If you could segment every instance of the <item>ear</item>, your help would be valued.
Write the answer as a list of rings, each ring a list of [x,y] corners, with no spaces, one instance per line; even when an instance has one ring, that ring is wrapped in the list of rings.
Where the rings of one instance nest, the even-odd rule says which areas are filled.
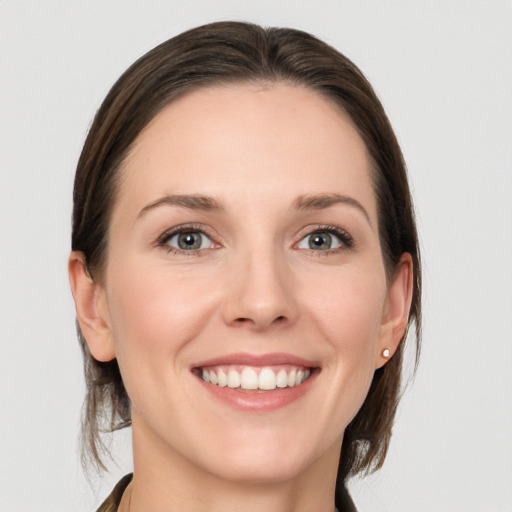
[[[384,308],[376,357],[375,368],[383,366],[392,356],[397,349],[406,331],[413,292],[413,267],[412,258],[409,253],[403,253],[400,259],[388,288],[386,300]],[[386,358],[383,354],[385,350],[390,351]]]
[[[95,359],[102,362],[110,361],[115,358],[115,351],[111,331],[107,303],[104,289],[99,284],[94,282],[88,272],[83,253],[76,251],[72,251],[69,258],[68,267],[69,277],[72,294],[74,299],[78,322],[90,351]]]

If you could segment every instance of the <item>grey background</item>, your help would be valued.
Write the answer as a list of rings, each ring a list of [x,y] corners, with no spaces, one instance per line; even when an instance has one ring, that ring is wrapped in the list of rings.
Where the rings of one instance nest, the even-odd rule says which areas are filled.
[[[83,394],[81,358],[74,332],[74,313],[65,270],[69,247],[72,180],[76,162],[93,114],[114,80],[138,56],[169,37],[195,25],[222,19],[238,19],[308,30],[331,43],[361,66],[383,100],[402,146],[410,171],[422,240],[425,276],[425,315],[424,348],[418,375],[403,399],[388,460],[380,474],[352,483],[352,491],[361,512],[510,512],[512,508],[512,228],[512,2],[508,0],[402,0],[259,1],[68,0],[2,0],[0,6],[0,512],[92,511],[130,465],[129,432],[116,437],[114,449],[119,456],[110,473],[89,483],[81,471],[77,453],[78,422]]]

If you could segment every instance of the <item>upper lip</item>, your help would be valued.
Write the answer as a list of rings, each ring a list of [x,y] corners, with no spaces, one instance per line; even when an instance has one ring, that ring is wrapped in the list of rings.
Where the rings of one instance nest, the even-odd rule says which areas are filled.
[[[198,362],[192,365],[192,368],[202,368],[211,366],[230,365],[238,365],[253,366],[257,367],[264,366],[282,365],[287,364],[312,368],[320,366],[318,362],[300,357],[296,355],[285,353],[251,354],[242,352],[240,353],[233,353]]]

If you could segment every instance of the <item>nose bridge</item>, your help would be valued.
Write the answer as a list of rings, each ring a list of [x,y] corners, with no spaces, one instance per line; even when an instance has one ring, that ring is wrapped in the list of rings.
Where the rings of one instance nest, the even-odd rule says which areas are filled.
[[[230,282],[225,310],[225,318],[228,323],[246,324],[257,330],[262,330],[275,323],[291,322],[295,317],[295,298],[293,294],[293,285],[286,257],[282,250],[270,240],[261,243],[247,246],[235,255],[230,272]]]

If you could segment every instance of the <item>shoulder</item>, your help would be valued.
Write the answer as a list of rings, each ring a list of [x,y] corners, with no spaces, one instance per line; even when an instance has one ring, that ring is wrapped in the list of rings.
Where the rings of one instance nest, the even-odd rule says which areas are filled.
[[[344,485],[342,485],[337,487],[336,492],[335,499],[335,503],[337,511],[342,512],[357,512],[355,505],[348,491]]]
[[[102,504],[96,512],[117,512],[122,496],[126,488],[132,479],[133,474],[128,474],[121,479],[115,487],[112,492]]]

